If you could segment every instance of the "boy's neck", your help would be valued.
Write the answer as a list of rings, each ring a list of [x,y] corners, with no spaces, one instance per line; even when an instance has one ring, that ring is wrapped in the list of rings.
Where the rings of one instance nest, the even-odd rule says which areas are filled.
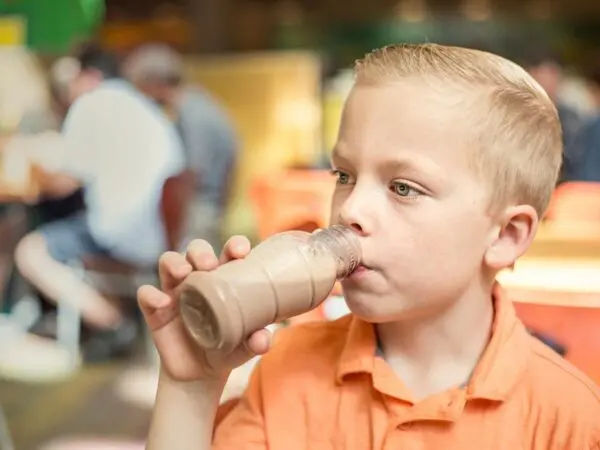
[[[387,362],[398,375],[417,400],[422,399],[429,396],[466,383],[485,349],[491,336],[494,312],[490,289],[480,285],[472,288],[448,309],[438,316],[421,319],[377,324],[377,332],[381,349]]]

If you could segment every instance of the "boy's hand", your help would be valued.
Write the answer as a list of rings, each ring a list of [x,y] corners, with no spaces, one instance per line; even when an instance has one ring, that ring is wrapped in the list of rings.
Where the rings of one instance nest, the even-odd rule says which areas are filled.
[[[271,342],[270,331],[261,330],[252,334],[247,341],[229,355],[222,355],[217,352],[206,352],[195,343],[186,330],[180,315],[178,299],[180,285],[192,271],[210,271],[231,260],[245,257],[250,251],[250,243],[246,238],[238,236],[232,238],[227,242],[219,259],[215,255],[213,248],[204,240],[195,240],[189,245],[185,255],[173,252],[163,254],[159,262],[159,271],[161,290],[149,285],[141,287],[138,291],[138,301],[160,356],[162,368],[166,375],[176,381],[192,381],[201,379],[226,377],[232,369],[242,364],[254,356],[268,352]]]

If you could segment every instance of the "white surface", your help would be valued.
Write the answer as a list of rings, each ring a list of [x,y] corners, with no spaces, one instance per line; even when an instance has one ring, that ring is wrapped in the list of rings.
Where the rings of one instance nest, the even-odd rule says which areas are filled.
[[[24,332],[18,324],[6,316],[0,315],[0,378],[32,383],[46,383],[64,380],[74,374],[80,367],[80,360],[79,355],[74,355],[67,349],[54,341],[46,339]]]
[[[553,261],[532,259],[516,263],[515,271],[506,271],[498,274],[497,279],[504,286],[508,288],[515,288],[544,290],[573,293],[600,294],[600,261],[579,261],[559,260]]]
[[[350,313],[350,311],[347,305],[343,296],[332,296],[325,300],[323,307],[323,312],[325,316],[328,320],[335,320],[346,315]]]
[[[28,187],[30,179],[30,163],[26,154],[10,143],[9,143],[2,153],[2,162],[1,166],[2,170],[1,178],[3,182],[8,184],[15,188],[20,190]]]
[[[44,445],[37,450],[144,450],[145,446],[144,442],[115,441],[101,437],[66,437],[54,440]]]

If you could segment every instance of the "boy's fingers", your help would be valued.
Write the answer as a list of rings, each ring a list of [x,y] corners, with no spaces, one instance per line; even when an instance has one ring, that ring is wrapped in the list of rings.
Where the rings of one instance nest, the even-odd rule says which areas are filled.
[[[218,260],[212,247],[207,241],[198,239],[191,242],[188,246],[186,252],[186,259],[192,266],[194,270],[205,271],[214,270],[218,265]]]
[[[184,256],[179,253],[173,252],[166,252],[160,257],[158,265],[159,277],[162,290],[168,292],[175,288],[192,271],[192,267],[186,260]]]
[[[248,255],[251,249],[251,245],[249,240],[244,236],[232,236],[227,242],[224,247],[219,260],[219,264],[223,264],[232,260],[243,258]]]
[[[247,341],[247,346],[250,351],[253,355],[260,355],[264,354],[269,351],[272,343],[272,335],[270,331],[266,329],[262,329],[252,334]]]
[[[242,365],[256,356],[264,355],[270,349],[271,343],[271,333],[265,328],[254,333],[231,353],[227,355],[226,360],[220,363],[225,365],[228,370],[233,369]]]
[[[144,285],[139,288],[137,292],[137,298],[139,306],[144,315],[151,314],[158,309],[168,307],[171,302],[171,298],[166,294],[155,287],[150,285]]]

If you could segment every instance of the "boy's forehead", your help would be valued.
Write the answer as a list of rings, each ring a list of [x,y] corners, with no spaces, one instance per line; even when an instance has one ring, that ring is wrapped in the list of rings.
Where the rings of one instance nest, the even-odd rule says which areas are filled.
[[[373,159],[402,159],[408,154],[417,155],[423,159],[442,160],[449,156],[457,158],[458,154],[466,153],[466,143],[473,134],[473,128],[466,119],[469,106],[468,96],[459,94],[456,89],[441,90],[432,88],[430,84],[416,80],[378,85],[355,85],[350,93],[343,112],[338,142],[334,154],[334,158],[350,158],[358,153]]]
[[[468,107],[472,108],[477,99],[483,96],[476,93],[474,88],[470,90],[456,82],[449,81],[444,84],[440,79],[408,77],[394,81],[384,82],[378,84],[357,82],[352,88],[345,105],[344,112],[355,114],[363,112],[371,115],[381,113],[388,119],[406,120],[408,118],[431,120],[438,122],[448,122],[455,118],[456,113],[463,111]]]

